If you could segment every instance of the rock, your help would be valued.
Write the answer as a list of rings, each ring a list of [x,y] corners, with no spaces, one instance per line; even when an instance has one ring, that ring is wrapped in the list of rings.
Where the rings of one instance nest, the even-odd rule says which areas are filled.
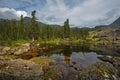
[[[28,60],[16,59],[11,59],[1,56],[0,57],[0,80],[42,80],[42,77],[41,76],[43,75],[43,71],[41,66],[38,64],[33,63],[35,62],[26,61]]]
[[[23,50],[21,49],[19,49],[13,53],[16,55],[19,55],[23,53]]]
[[[57,72],[59,72],[60,77],[61,75],[62,80],[69,80],[67,78],[69,74],[69,71],[67,67],[63,64],[58,64],[51,66],[50,70],[51,68],[57,70]]]
[[[28,52],[30,49],[30,47],[19,47],[15,49],[12,50],[14,50],[13,53],[13,54],[18,55],[19,55],[23,53]]]
[[[2,49],[1,50],[0,54],[5,55],[3,54],[8,54],[11,48],[9,47],[5,47]]]
[[[114,68],[112,64],[104,62],[98,62],[98,63],[91,65],[88,69],[84,70],[81,72],[79,77],[81,78],[79,79],[83,79],[94,80],[116,80],[116,76],[117,78],[116,74],[117,72],[116,68]]]
[[[46,67],[56,64],[56,61],[50,58],[46,57],[36,57],[29,60],[36,63],[36,64],[40,64],[42,67]]]
[[[2,53],[0,50],[0,55],[4,55],[6,53]]]
[[[103,56],[100,56],[96,57],[103,61],[113,63],[114,62],[112,58],[111,57]]]
[[[78,64],[74,61],[71,63],[76,64]]]
[[[61,80],[61,77],[59,73],[55,68],[50,68],[52,69],[47,70],[44,75],[44,80]]]
[[[25,47],[30,47],[30,43],[26,43],[24,44],[21,45]]]

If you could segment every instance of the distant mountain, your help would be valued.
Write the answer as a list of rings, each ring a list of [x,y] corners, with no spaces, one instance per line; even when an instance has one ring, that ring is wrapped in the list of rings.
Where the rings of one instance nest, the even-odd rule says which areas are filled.
[[[47,25],[49,25],[53,27],[60,27],[60,25],[52,24],[54,25],[47,24],[37,21],[39,25],[43,27]],[[31,22],[31,18],[29,17],[24,17],[24,20],[26,24],[29,24]],[[6,19],[0,19],[0,23],[2,21],[10,21],[12,20]],[[19,21],[20,20],[16,20],[17,24]],[[13,18],[13,20],[14,20],[14,19]]]
[[[103,42],[105,42],[105,45],[107,43],[107,44],[115,44],[117,45],[120,46],[120,17],[112,23],[110,25],[100,25],[100,26],[97,26],[95,27],[95,32],[94,32],[95,34],[94,35],[97,36],[97,38],[100,38],[100,40],[102,40]],[[108,42],[108,43],[107,42]]]
[[[24,17],[25,24],[26,23],[30,23],[31,19],[30,17]],[[37,21],[40,26],[46,26],[47,24]]]
[[[100,25],[95,27],[95,29],[106,28],[108,27],[109,29],[109,27],[114,28],[120,28],[120,16],[119,18],[114,21],[114,22],[109,25]]]
[[[24,17],[24,21],[27,23],[31,21],[31,18],[29,17]]]
[[[115,27],[119,27],[120,29],[120,17],[111,24],[109,26]]]
[[[24,17],[24,21],[27,23],[29,23],[31,20],[31,18],[29,17]],[[50,24],[47,24],[37,21],[40,26],[45,26]],[[56,25],[54,24],[49,26],[56,27],[60,27],[60,25]]]
[[[108,27],[108,25],[98,25],[100,26],[96,26],[95,29],[98,29]]]

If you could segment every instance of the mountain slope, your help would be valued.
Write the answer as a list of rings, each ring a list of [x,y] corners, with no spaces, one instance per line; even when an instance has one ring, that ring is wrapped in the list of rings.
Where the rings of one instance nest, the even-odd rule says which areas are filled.
[[[40,26],[45,27],[43,26],[49,25],[53,27],[60,27],[60,25],[50,24],[52,25],[48,24],[47,24],[37,21],[39,25]],[[31,18],[29,17],[24,17],[24,21],[26,24],[30,24],[31,20]],[[10,21],[12,20],[6,19],[0,19],[0,22],[5,21]],[[17,24],[19,21],[20,20],[16,20]],[[14,20],[14,19],[13,18],[13,20]]]
[[[120,28],[120,17],[111,24],[108,26],[116,27]]]
[[[29,17],[24,17],[25,24],[26,23],[30,23],[31,22],[31,18]],[[37,21],[40,26],[46,26],[47,24],[40,22]]]
[[[106,28],[120,28],[120,16],[119,18],[114,21],[114,22],[109,25],[100,25],[95,27],[95,29]]]

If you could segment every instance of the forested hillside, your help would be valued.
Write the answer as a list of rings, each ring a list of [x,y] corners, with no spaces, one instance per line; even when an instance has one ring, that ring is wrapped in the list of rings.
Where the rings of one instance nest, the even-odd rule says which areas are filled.
[[[32,17],[31,18],[27,17],[24,18],[23,15],[21,15],[20,20],[21,21],[16,20],[12,20],[0,19],[0,40],[4,41],[5,40],[31,40],[35,39],[33,40],[47,40],[61,38],[61,39],[68,38],[75,39],[79,39],[81,38],[82,40],[83,36],[85,40],[85,38],[88,34],[89,29],[74,28],[70,28],[69,21],[69,19],[67,19],[64,23],[63,21],[63,26],[52,25],[44,24],[40,22],[36,21],[36,19],[37,19],[35,15],[36,11],[33,11],[31,14]]]

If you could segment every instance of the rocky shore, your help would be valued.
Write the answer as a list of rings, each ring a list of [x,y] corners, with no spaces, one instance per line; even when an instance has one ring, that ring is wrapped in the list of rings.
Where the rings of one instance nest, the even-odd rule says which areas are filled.
[[[11,46],[13,47],[7,46],[1,46],[0,49],[0,80],[119,80],[120,78],[120,57],[101,56],[97,57],[102,61],[97,63],[96,63],[86,68],[82,69],[77,69],[76,67],[76,70],[71,68],[72,69],[68,69],[65,65],[61,64],[57,64],[56,61],[46,56],[39,56],[41,52],[42,54],[43,52],[55,49],[58,46],[61,47],[58,45],[56,46],[46,45],[47,46],[42,46],[38,44],[34,44],[26,43],[16,46]],[[69,74],[70,71],[72,71],[72,74]]]
[[[36,64],[32,62],[26,60],[18,59],[11,59],[7,57],[3,56],[0,56],[0,80],[41,80],[41,76],[43,73],[42,67],[38,64]]]

